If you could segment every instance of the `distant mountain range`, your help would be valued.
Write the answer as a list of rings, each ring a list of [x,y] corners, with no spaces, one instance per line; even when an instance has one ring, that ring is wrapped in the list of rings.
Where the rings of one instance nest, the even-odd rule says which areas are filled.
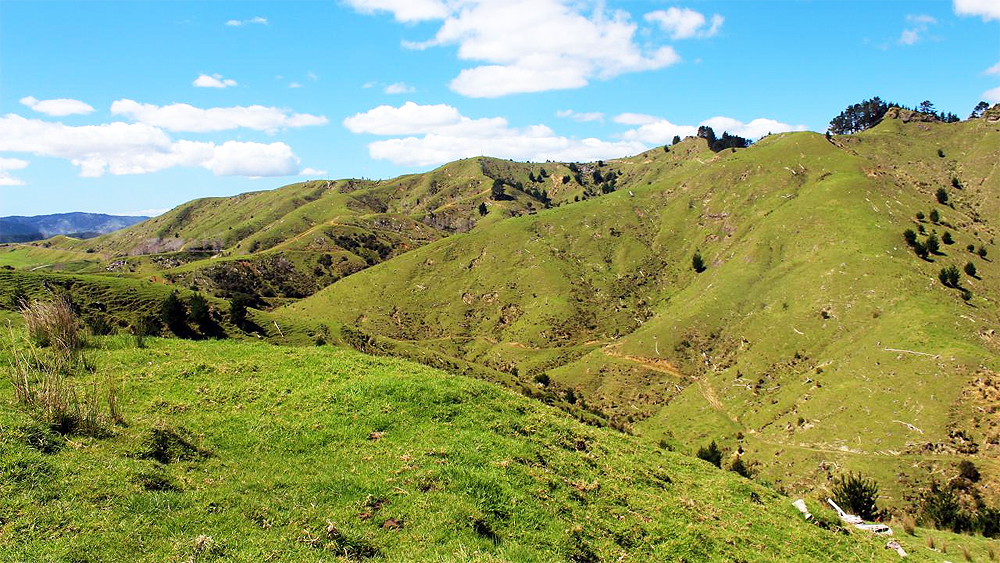
[[[59,234],[78,238],[90,238],[115,231],[149,219],[145,216],[121,216],[93,213],[72,212],[67,213],[31,216],[14,216],[0,217],[0,242],[24,242],[45,239]]]

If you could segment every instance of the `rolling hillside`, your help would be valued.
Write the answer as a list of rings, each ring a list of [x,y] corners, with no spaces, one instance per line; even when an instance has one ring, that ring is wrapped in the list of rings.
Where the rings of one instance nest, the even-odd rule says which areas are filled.
[[[0,493],[0,560],[118,562],[125,553],[134,561],[623,561],[897,561],[882,538],[841,528],[821,504],[809,501],[821,524],[807,523],[786,497],[732,473],[611,430],[585,426],[559,411],[495,386],[394,359],[375,358],[344,349],[275,347],[260,343],[150,339],[147,348],[136,349],[127,337],[106,337],[86,351],[94,368],[75,384],[112,377],[118,381],[121,424],[110,424],[100,437],[74,435],[64,439],[11,405],[10,381],[0,380]],[[925,536],[964,547],[977,557],[986,557],[988,541],[919,529],[916,536],[899,537],[914,561],[939,561],[941,553],[925,547]]]
[[[1000,209],[1000,126],[995,108],[985,118],[946,124],[894,109],[881,124],[860,134],[828,137],[809,132],[770,135],[748,148],[712,152],[700,137],[608,162],[529,164],[480,157],[454,162],[431,172],[383,181],[346,180],[299,183],[276,190],[195,201],[129,229],[87,241],[59,238],[9,253],[8,263],[21,268],[61,267],[44,253],[62,251],[81,269],[205,291],[220,298],[249,293],[265,311],[252,312],[258,335],[280,343],[339,342],[373,353],[396,355],[509,386],[599,424],[608,424],[689,454],[712,439],[756,464],[760,477],[790,491],[823,491],[836,474],[858,469],[878,478],[890,506],[906,506],[933,479],[948,479],[962,460],[974,460],[984,475],[984,494],[1000,496],[1000,420],[990,402],[1000,389],[997,218]],[[938,251],[922,258],[906,243],[903,232],[913,230],[915,242],[939,241]],[[957,288],[939,282],[939,272],[950,265],[959,270]],[[697,253],[706,267],[700,273],[691,266]]]
[[[952,124],[888,120],[863,134],[826,139],[814,133],[775,134],[744,150],[710,153],[700,139],[688,139],[679,146],[606,163],[625,188],[595,199],[489,225],[430,244],[344,279],[311,297],[287,306],[288,315],[320,323],[331,319],[389,339],[386,352],[452,357],[516,375],[528,387],[547,380],[559,396],[578,397],[613,423],[689,451],[713,438],[761,463],[764,477],[790,489],[823,489],[838,468],[863,469],[888,485],[894,502],[901,502],[908,486],[948,472],[964,456],[977,457],[994,484],[1000,472],[995,463],[1000,427],[994,418],[978,416],[967,401],[977,387],[997,385],[997,324],[996,213],[1000,126],[982,119]],[[917,257],[902,238],[906,228],[953,239],[925,261]],[[942,266],[975,264],[978,276],[961,278],[970,299],[937,281]],[[701,253],[708,268],[700,274],[691,268],[694,253]],[[948,190],[948,206],[935,200],[938,187]],[[938,222],[915,219],[937,209]],[[985,259],[966,248],[986,249]]]

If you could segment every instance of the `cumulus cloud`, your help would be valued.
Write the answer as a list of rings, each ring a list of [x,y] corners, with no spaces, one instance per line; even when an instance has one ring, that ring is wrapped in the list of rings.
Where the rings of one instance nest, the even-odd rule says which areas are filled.
[[[425,166],[440,164],[461,158],[484,155],[525,160],[542,161],[550,159],[563,161],[608,159],[638,153],[646,148],[641,142],[630,140],[610,142],[594,138],[576,139],[558,135],[546,125],[534,125],[526,127],[511,127],[506,119],[497,117],[473,119],[464,116],[454,107],[442,104],[426,106],[408,102],[401,107],[381,106],[345,119],[343,124],[353,133],[366,133],[387,136],[407,136],[375,141],[368,145],[370,157],[377,159],[388,160],[398,165]]]
[[[989,68],[985,70],[982,74],[986,75],[990,75],[995,74],[1000,75],[1000,61]]]
[[[988,90],[982,94],[981,98],[984,100],[989,102],[1000,103],[1000,86],[992,89]]]
[[[556,112],[556,117],[571,119],[580,122],[603,121],[604,117],[604,114],[600,112],[577,112],[573,110],[561,110]]]
[[[177,132],[209,132],[243,128],[270,132],[274,132],[282,128],[294,128],[317,125],[324,125],[328,123],[327,117],[308,114],[293,113],[288,110],[257,105],[212,108],[204,109],[181,103],[162,106],[141,103],[128,99],[122,99],[112,103],[110,112],[114,115],[122,115],[140,123],[146,124]]]
[[[9,170],[21,170],[28,166],[29,162],[21,159],[0,157],[0,186],[19,186],[24,185],[23,181],[9,174]]]
[[[366,133],[380,135],[405,135],[429,133],[459,123],[464,119],[456,108],[445,104],[431,105],[421,105],[409,101],[397,108],[384,104],[366,112],[357,114],[344,120],[343,125],[353,133]]]
[[[644,16],[646,21],[658,24],[660,28],[669,33],[671,38],[675,40],[694,38],[705,38],[715,36],[725,19],[719,14],[712,15],[710,25],[704,15],[696,11],[686,8],[671,7],[666,10],[659,10],[648,13]]]
[[[397,82],[389,85],[384,88],[384,92],[387,94],[393,94],[391,95],[400,94],[411,93],[415,91],[415,88],[405,83],[401,82]]]
[[[389,12],[393,14],[396,20],[402,22],[413,22],[442,19],[448,16],[450,11],[443,1],[436,0],[346,0],[348,5],[363,13]]]
[[[95,111],[93,107],[80,100],[59,98],[60,99],[40,100],[30,96],[20,99],[20,103],[28,107],[37,112],[52,116],[82,115],[91,113]]]
[[[239,27],[250,24],[264,25],[268,25],[268,19],[260,16],[256,16],[251,18],[242,20],[232,19],[225,22],[225,26],[235,27]]]
[[[615,117],[615,121],[622,124],[639,125],[639,127],[627,131],[621,135],[622,139],[639,141],[655,145],[668,143],[676,136],[684,137],[696,135],[698,126],[692,125],[679,125],[662,118],[641,114],[625,113]],[[756,139],[771,133],[806,130],[805,125],[793,125],[766,118],[758,118],[746,123],[725,116],[715,116],[698,124],[709,126],[720,136],[725,132],[751,139]]]
[[[177,166],[206,168],[217,175],[271,176],[292,175],[299,171],[299,161],[288,145],[279,142],[267,144],[251,142],[228,141],[221,144],[171,139],[165,131],[150,124],[115,122],[101,125],[71,126],[8,114],[0,119],[0,151],[31,154],[65,159],[77,166],[81,177],[99,177],[106,173],[114,175],[143,174]]]
[[[237,86],[237,82],[235,80],[226,78],[219,74],[208,75],[204,74],[200,74],[192,83],[194,87],[211,88],[224,88]]]
[[[323,177],[327,176],[328,172],[326,170],[322,170],[306,167],[298,174],[302,176],[319,177]]]
[[[995,19],[1000,20],[1000,4],[995,0],[954,0],[954,9],[955,13],[961,16],[981,16],[984,21],[989,21]]]
[[[442,24],[432,39],[420,42],[404,42],[405,47],[413,49],[458,45],[458,58],[480,64],[463,70],[450,83],[451,89],[465,96],[490,98],[512,94],[582,87],[595,79],[608,79],[621,74],[659,69],[676,63],[681,59],[671,46],[641,48],[635,38],[638,27],[626,12],[618,10],[607,11],[600,6],[589,16],[581,12],[581,3],[564,0],[471,0],[456,2],[388,0],[348,0],[349,4],[363,12],[391,11],[399,21],[442,20]]]

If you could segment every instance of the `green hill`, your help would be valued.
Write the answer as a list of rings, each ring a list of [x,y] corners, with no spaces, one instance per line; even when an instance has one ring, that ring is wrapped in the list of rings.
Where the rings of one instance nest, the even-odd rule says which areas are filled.
[[[114,378],[123,422],[106,425],[101,437],[57,436],[15,407],[9,380],[0,380],[0,560],[11,561],[179,561],[369,561],[893,561],[899,558],[874,536],[806,523],[785,496],[696,459],[664,450],[618,432],[584,425],[557,410],[483,382],[448,375],[416,364],[327,347],[291,349],[250,342],[200,342],[154,339],[138,350],[125,337],[107,337],[85,352],[93,373],[73,377],[74,386]],[[986,557],[986,541],[921,530],[900,539],[915,561],[936,561],[941,555],[924,546],[924,535],[966,547],[975,557]],[[813,502],[811,509],[829,523],[830,515]]]
[[[522,163],[486,158],[460,160],[430,172],[382,181],[349,180],[300,183],[270,191],[194,201],[129,229],[87,241],[61,238],[0,253],[0,264],[21,268],[100,270],[104,279],[128,279],[161,293],[171,285],[207,292],[218,299],[249,293],[263,310],[250,313],[257,335],[284,344],[340,343],[373,353],[395,355],[511,387],[597,423],[628,430],[647,440],[689,453],[713,439],[757,465],[761,478],[791,491],[825,491],[837,474],[856,469],[877,477],[889,505],[905,510],[932,479],[949,479],[960,461],[974,461],[985,476],[983,492],[995,500],[1000,479],[1000,421],[990,403],[1000,385],[996,218],[1000,212],[1000,126],[992,117],[955,123],[931,122],[912,112],[892,110],[881,124],[860,134],[828,138],[809,132],[770,135],[748,148],[712,152],[699,137],[631,157],[595,163]],[[977,272],[949,288],[939,281],[940,270],[972,264]],[[939,251],[921,259],[902,237],[906,229],[921,243],[939,240]],[[704,260],[704,272],[691,267],[695,253]]]
[[[974,458],[991,480],[997,480],[998,421],[974,415],[968,400],[977,385],[997,379],[997,272],[994,265],[1000,136],[997,125],[980,119],[951,124],[888,120],[863,134],[826,139],[812,132],[769,136],[748,149],[711,153],[700,139],[604,164],[616,173],[622,188],[602,197],[488,225],[441,240],[341,280],[316,295],[275,312],[317,323],[333,320],[385,338],[383,350],[416,358],[447,356],[517,376],[526,388],[545,378],[558,398],[577,397],[614,424],[689,451],[713,438],[761,463],[764,477],[792,490],[823,489],[838,469],[860,469],[877,476],[896,504],[933,474],[950,474],[960,459]],[[918,229],[954,240],[924,261],[903,241],[903,230]],[[975,264],[979,274],[961,280],[971,299],[937,281],[942,266]],[[694,253],[702,254],[708,270],[697,274],[691,266]],[[935,200],[938,187],[947,189],[949,206]],[[987,259],[965,250],[968,244],[986,249]],[[938,223],[914,218],[937,209]]]

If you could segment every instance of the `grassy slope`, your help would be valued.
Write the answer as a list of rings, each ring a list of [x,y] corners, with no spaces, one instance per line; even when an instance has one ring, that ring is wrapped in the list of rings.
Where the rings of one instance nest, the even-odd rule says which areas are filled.
[[[663,437],[687,449],[717,437],[735,450],[738,434],[752,459],[761,460],[766,478],[794,488],[823,488],[835,467],[865,469],[875,473],[899,502],[898,471],[919,482],[931,471],[948,474],[958,458],[948,433],[962,423],[954,414],[963,390],[980,367],[999,369],[994,346],[980,336],[997,322],[997,272],[992,263],[964,253],[965,244],[984,245],[996,255],[993,219],[976,210],[990,209],[998,191],[996,127],[980,120],[947,125],[888,122],[859,136],[838,138],[836,145],[813,133],[775,135],[747,150],[712,154],[690,140],[668,153],[656,151],[610,163],[626,178],[628,188],[593,200],[487,226],[434,243],[343,280],[311,298],[286,307],[288,315],[318,322],[331,319],[467,360],[530,376],[546,371],[558,385],[575,387],[589,402],[655,440]],[[930,262],[921,262],[905,247],[900,232],[914,226],[914,212],[934,207],[934,190],[957,169],[971,187],[953,196],[958,204],[941,212],[952,227],[926,224],[927,231],[949,229],[958,241]],[[981,278],[962,282],[975,293],[968,305],[935,280],[941,266],[976,261]],[[709,270],[697,276],[689,266],[696,248],[705,256]],[[1000,470],[987,456],[980,462],[993,480]],[[923,456],[922,447],[933,443],[941,455]],[[921,352],[939,357],[892,351],[886,348]]]
[[[101,349],[87,351],[100,379],[110,372],[118,381],[126,424],[104,439],[48,437],[14,406],[7,379],[0,386],[0,561],[119,561],[125,554],[137,561],[262,561],[317,561],[347,552],[354,561],[375,553],[378,560],[531,561],[650,561],[894,561],[898,557],[866,534],[829,532],[803,522],[786,497],[692,458],[656,449],[630,436],[582,425],[556,410],[479,381],[447,375],[416,364],[327,347],[290,349],[255,343],[151,340],[149,349],[133,349],[125,338],[100,339]],[[164,429],[185,437],[208,457],[175,443],[166,464],[147,457],[153,429]],[[902,537],[915,562],[938,560],[917,538]],[[986,542],[938,534],[955,548],[958,541],[982,557]],[[195,554],[196,537],[211,536],[210,548]],[[330,537],[325,530],[332,524],[340,534]]]

